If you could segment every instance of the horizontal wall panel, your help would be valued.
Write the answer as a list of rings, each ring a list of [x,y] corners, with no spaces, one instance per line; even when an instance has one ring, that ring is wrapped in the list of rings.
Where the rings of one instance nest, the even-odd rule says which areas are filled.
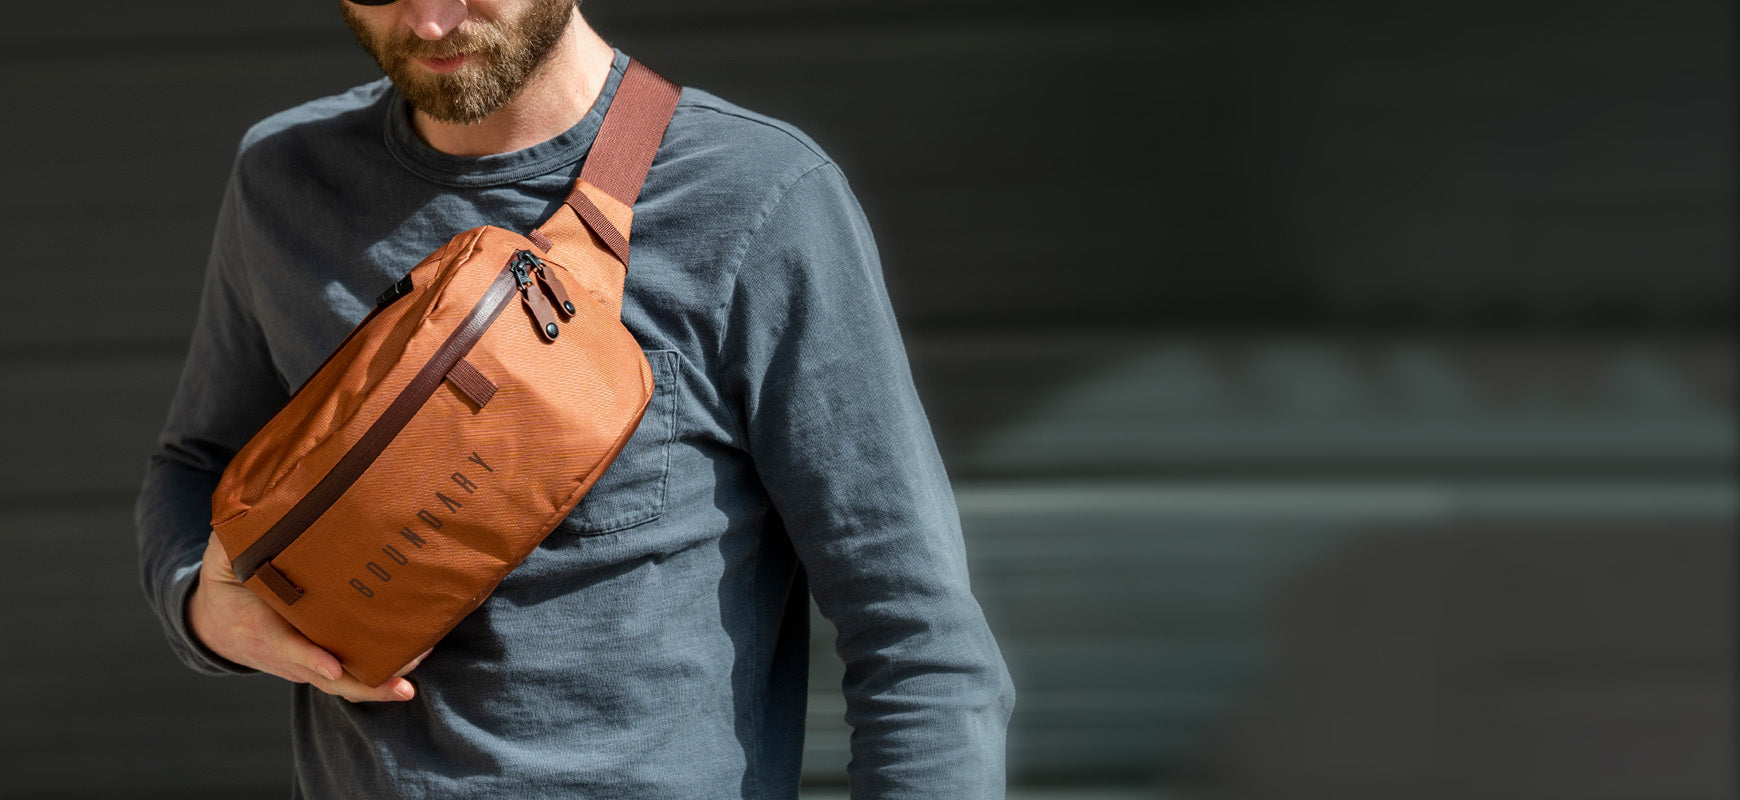
[[[82,59],[50,59],[39,63],[13,66],[7,96],[32,108],[47,124],[7,128],[3,140],[8,146],[30,152],[68,154],[63,157],[19,160],[8,166],[16,185],[30,188],[27,194],[13,193],[4,200],[7,220],[26,213],[36,220],[85,220],[94,225],[135,208],[199,211],[208,218],[198,228],[207,237],[240,137],[254,122],[296,103],[339,92],[378,75],[371,61],[354,46],[341,41],[322,46],[259,49],[237,54],[199,52],[97,53]],[[117,143],[113,127],[83,123],[93,107],[128,123],[125,147]],[[151,240],[135,240],[132,252],[151,252]]]
[[[112,213],[98,222],[87,214],[28,214],[0,217],[0,240],[7,241],[14,263],[38,266],[13,270],[10,276],[15,297],[31,298],[0,319],[0,352],[21,356],[65,351],[135,353],[145,349],[162,356],[184,352],[188,335],[194,326],[220,185],[208,202],[179,207],[134,208],[119,204],[108,207]]]
[[[1302,476],[1318,470],[1414,469],[1724,470],[1733,462],[1734,347],[1724,340],[1517,338],[1147,337],[987,336],[921,338],[912,344],[915,372],[952,467],[965,476],[1080,473],[1101,477],[1173,470],[1184,472],[1261,469]]]
[[[17,505],[42,506],[82,502],[94,497],[132,502],[164,422],[182,365],[183,355],[109,356],[66,357],[54,354],[40,358],[0,359],[0,383],[10,390],[0,396],[0,413],[20,423],[7,432],[7,457],[0,467],[0,507]]]

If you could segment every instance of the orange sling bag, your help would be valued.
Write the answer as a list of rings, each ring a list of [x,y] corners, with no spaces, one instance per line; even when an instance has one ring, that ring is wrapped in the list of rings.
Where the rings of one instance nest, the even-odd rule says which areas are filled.
[[[383,294],[375,309],[230,462],[213,496],[213,527],[239,578],[312,641],[331,652],[363,683],[378,686],[435,643],[476,607],[581,500],[633,434],[653,394],[652,370],[620,316],[633,204],[676,105],[679,88],[632,60],[569,197],[551,218],[528,236],[487,225],[458,234]]]

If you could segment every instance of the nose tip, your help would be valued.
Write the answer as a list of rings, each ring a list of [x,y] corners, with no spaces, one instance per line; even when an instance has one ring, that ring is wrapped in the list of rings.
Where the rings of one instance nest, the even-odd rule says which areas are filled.
[[[406,4],[405,9],[410,18],[407,23],[414,35],[422,39],[432,41],[441,39],[450,33],[468,18],[470,12],[467,3],[462,0],[441,0],[437,2],[414,2]]]

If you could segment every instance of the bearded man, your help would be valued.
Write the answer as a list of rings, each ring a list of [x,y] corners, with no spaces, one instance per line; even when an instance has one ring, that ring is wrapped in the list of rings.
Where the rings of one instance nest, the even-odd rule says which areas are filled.
[[[483,604],[402,675],[374,688],[359,681],[238,582],[210,529],[211,493],[226,464],[365,314],[374,296],[455,233],[483,224],[528,232],[564,201],[629,63],[587,25],[573,0],[391,0],[341,3],[346,21],[387,77],[271,116],[245,135],[221,207],[190,352],[137,508],[143,584],[178,655],[208,674],[266,673],[293,682],[294,797],[459,797],[794,798],[802,755],[809,595],[840,630],[854,798],[973,798],[1002,796],[1004,734],[1013,694],[1001,657],[969,588],[953,497],[912,383],[867,224],[837,166],[802,132],[694,89],[684,89],[637,201],[621,318],[652,366],[657,390],[633,438],[580,505]]]

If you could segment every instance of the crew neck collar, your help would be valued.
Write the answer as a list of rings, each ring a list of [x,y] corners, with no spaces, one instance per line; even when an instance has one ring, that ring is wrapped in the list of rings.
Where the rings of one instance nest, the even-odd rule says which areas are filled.
[[[456,156],[434,149],[417,135],[410,122],[411,108],[397,89],[389,87],[385,104],[385,145],[394,158],[407,169],[422,178],[445,186],[471,188],[507,185],[545,174],[580,161],[589,150],[628,64],[628,56],[617,49],[609,74],[597,98],[582,119],[569,129],[553,138],[527,148],[507,153],[482,156]]]

